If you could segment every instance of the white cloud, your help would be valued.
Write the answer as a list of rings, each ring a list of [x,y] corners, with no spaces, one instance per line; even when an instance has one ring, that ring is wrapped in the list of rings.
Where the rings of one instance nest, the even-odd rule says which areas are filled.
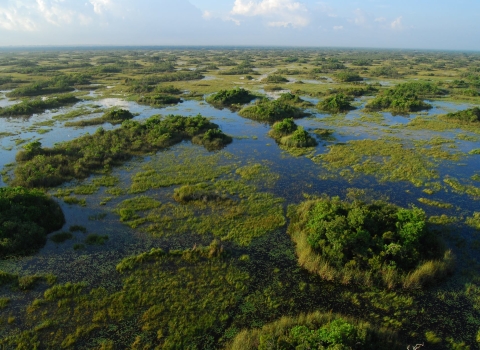
[[[391,23],[390,25],[392,29],[396,30],[400,30],[403,29],[402,18],[402,16],[400,16],[392,22]]]
[[[13,8],[4,8],[0,7],[0,28],[10,31],[35,31],[37,28],[35,22],[29,18],[19,13],[17,9]]]
[[[110,7],[112,6],[112,4],[111,0],[89,0],[91,4],[92,4],[94,8],[94,12],[97,14],[101,14]]]
[[[360,9],[358,8],[354,11],[355,15],[355,19],[353,20],[356,25],[365,26],[367,25],[367,18],[366,14]]]
[[[342,30],[345,28],[342,26],[335,26],[332,28],[336,31]]]
[[[203,18],[207,20],[209,20],[213,18],[213,14],[212,13],[208,11],[204,11],[202,15]]]
[[[231,15],[253,16],[259,16],[267,18],[273,18],[276,20],[267,22],[269,26],[281,26],[285,27],[289,26],[296,27],[303,27],[309,25],[308,11],[302,3],[289,0],[264,0],[259,2],[246,0],[235,0],[234,6],[231,12]]]
[[[40,14],[50,23],[58,26],[62,23],[71,23],[74,12],[60,7],[58,4],[62,0],[54,0],[49,4],[44,0],[38,0],[36,1]]]
[[[376,22],[382,23],[386,21],[386,18],[384,17],[379,17],[374,20]]]

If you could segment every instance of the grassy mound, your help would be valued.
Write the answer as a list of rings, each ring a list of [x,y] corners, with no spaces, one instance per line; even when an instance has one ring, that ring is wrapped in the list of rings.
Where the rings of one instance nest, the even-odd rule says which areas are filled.
[[[246,107],[239,111],[240,116],[259,121],[272,123],[287,118],[299,118],[303,117],[307,115],[304,111],[299,108],[287,103],[281,101],[275,100],[272,101],[265,99],[258,102],[251,106]]]
[[[387,348],[393,350],[404,349],[397,340],[396,334],[388,330],[375,328],[368,323],[347,318],[330,313],[322,313],[318,312],[307,314],[302,314],[296,317],[284,317],[277,321],[267,324],[260,328],[240,332],[226,348],[230,350],[281,349],[373,349],[382,349]]]
[[[262,80],[262,82],[272,84],[270,83],[276,84],[281,83],[288,82],[288,79],[280,75],[270,75],[268,76]]]
[[[291,221],[288,231],[296,245],[296,252],[301,266],[327,280],[337,281],[346,284],[353,282],[367,285],[379,284],[391,289],[401,286],[408,289],[419,288],[443,278],[451,271],[453,260],[450,252],[445,252],[443,246],[435,234],[427,228],[425,213],[416,207],[405,209],[380,201],[369,204],[359,201],[350,202],[342,201],[337,197],[330,198],[325,197],[308,200],[289,210]]]
[[[313,104],[300,98],[299,96],[291,93],[283,93],[278,99],[279,102],[289,104],[298,107],[303,108],[307,108],[313,106]]]
[[[94,172],[106,172],[112,166],[121,164],[135,155],[139,155],[162,149],[185,140],[189,140],[197,136],[201,137],[201,141],[194,141],[209,148],[220,147],[232,141],[219,130],[217,125],[208,121],[204,116],[189,117],[169,115],[165,117],[155,116],[151,117],[142,123],[130,120],[124,121],[121,128],[109,131],[99,128],[95,134],[87,135],[56,145],[52,148],[42,148],[38,141],[27,144],[16,156],[18,164],[15,170],[14,184],[29,187],[53,187],[75,178],[82,179]]]
[[[317,141],[308,134],[301,126],[299,127],[295,124],[293,118],[287,118],[282,121],[275,123],[272,128],[269,132],[269,135],[282,145],[289,147],[297,148],[312,147],[317,145]]]
[[[352,99],[344,94],[340,93],[332,96],[327,97],[322,101],[317,104],[317,108],[322,111],[333,113],[338,113],[348,111],[354,109],[350,103]]]
[[[46,99],[39,98],[30,100],[25,100],[18,104],[3,108],[0,108],[0,116],[29,116],[35,113],[41,113],[49,109],[53,109],[78,102],[79,101],[74,95],[70,94],[64,94],[60,95]]]
[[[106,123],[117,124],[121,124],[123,121],[133,119],[134,115],[127,110],[123,109],[111,109],[105,113],[102,117],[74,122],[69,122],[65,123],[65,126],[83,126],[100,125]]]
[[[15,89],[6,95],[9,97],[20,97],[35,96],[51,94],[56,93],[68,92],[73,91],[75,85],[85,85],[90,83],[90,77],[86,75],[80,74],[74,75],[60,75],[53,78],[49,80],[42,82],[37,82],[26,85]]]
[[[157,106],[174,105],[179,103],[182,102],[181,98],[167,94],[155,94],[157,95],[152,95],[142,96],[137,99],[138,104],[143,104],[153,106]]]
[[[256,96],[250,93],[249,91],[242,88],[237,88],[229,90],[221,90],[215,94],[208,96],[206,100],[207,102],[216,107],[230,107],[233,105],[239,105],[247,103],[253,100]]]
[[[204,134],[197,135],[192,138],[192,143],[198,144],[204,146],[208,150],[217,150],[222,148],[228,144],[232,143],[232,137],[225,134],[218,128],[216,129],[211,129],[207,130]]]
[[[0,188],[0,258],[4,258],[10,256],[26,255],[36,251],[46,243],[46,237],[48,233],[60,229],[63,225],[65,221],[63,213],[59,205],[43,193],[36,190],[30,190],[19,187],[14,188]]]

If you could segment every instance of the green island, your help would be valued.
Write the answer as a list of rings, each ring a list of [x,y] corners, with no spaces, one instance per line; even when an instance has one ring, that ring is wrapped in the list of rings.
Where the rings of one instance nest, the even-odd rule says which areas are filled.
[[[236,88],[231,90],[222,90],[206,98],[207,102],[217,107],[238,107],[250,102],[257,97],[243,88]]]

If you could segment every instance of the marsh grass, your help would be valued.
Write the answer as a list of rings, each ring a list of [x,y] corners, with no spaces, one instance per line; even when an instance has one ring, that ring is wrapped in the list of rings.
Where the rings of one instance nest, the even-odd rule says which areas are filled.
[[[109,123],[113,125],[117,124],[121,124],[123,121],[133,119],[134,115],[127,110],[123,109],[112,109],[107,111],[104,115],[98,118],[77,121],[75,122],[66,122],[65,125],[66,127],[79,126],[81,127],[95,125],[100,125],[105,123]]]
[[[440,201],[433,200],[426,198],[419,198],[418,201],[424,204],[431,206],[433,206],[444,209],[449,209],[453,208],[453,205],[449,203],[440,202]]]

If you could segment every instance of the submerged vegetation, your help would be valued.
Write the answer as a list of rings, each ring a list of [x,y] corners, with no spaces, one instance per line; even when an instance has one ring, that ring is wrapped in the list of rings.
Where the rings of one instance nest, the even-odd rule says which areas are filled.
[[[439,281],[452,271],[453,259],[450,252],[445,252],[441,243],[435,233],[428,229],[425,213],[419,208],[403,209],[384,202],[373,202],[369,204],[359,201],[350,202],[342,201],[337,197],[327,198],[310,199],[290,209],[291,222],[288,231],[296,245],[296,252],[301,266],[327,280],[336,281],[344,284],[357,283],[366,285],[381,284],[390,289],[400,286],[409,289],[422,287]]]
[[[0,259],[12,256],[25,255],[33,253],[45,244],[47,235],[52,232],[61,228],[65,222],[65,218],[61,209],[57,203],[43,193],[37,190],[30,190],[19,187],[10,188],[9,187],[0,188]]]

